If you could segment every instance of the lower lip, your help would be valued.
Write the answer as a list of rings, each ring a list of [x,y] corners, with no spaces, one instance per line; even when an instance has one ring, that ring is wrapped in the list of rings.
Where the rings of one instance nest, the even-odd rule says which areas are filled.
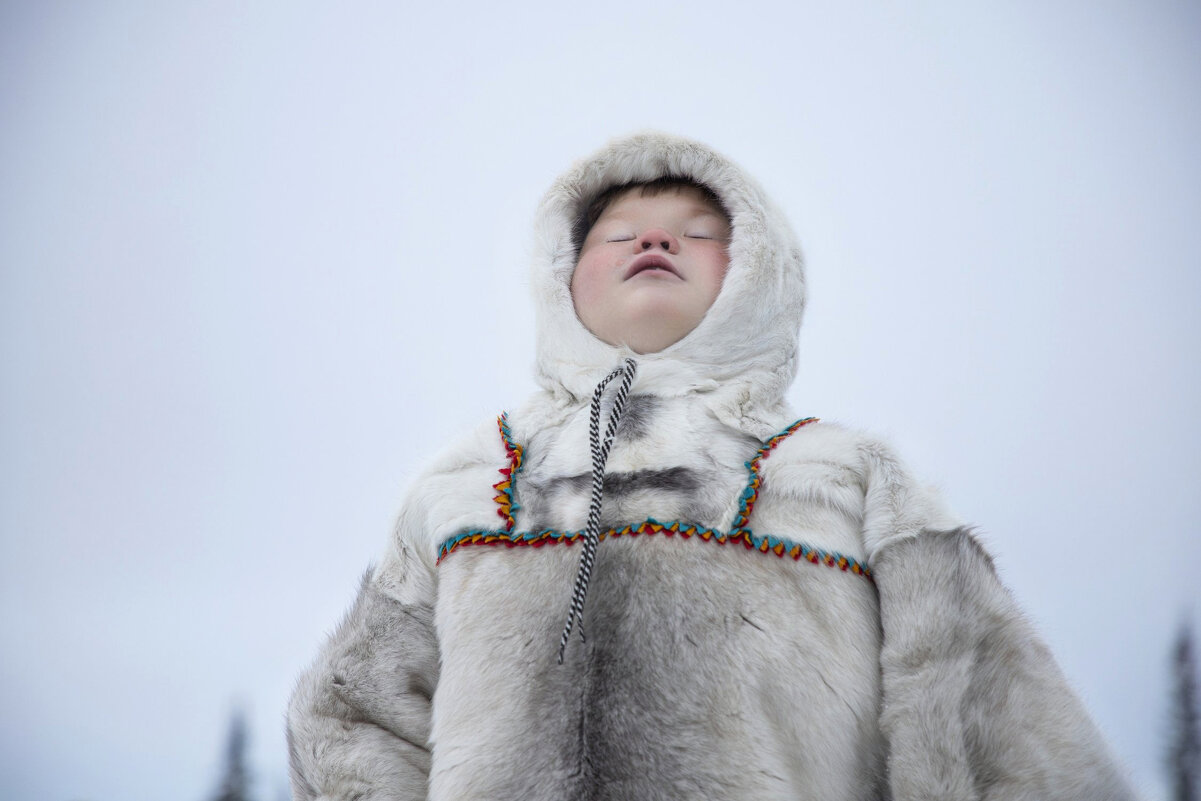
[[[678,277],[677,275],[669,270],[658,268],[647,268],[634,274],[633,278],[646,275],[651,275],[663,277]]]

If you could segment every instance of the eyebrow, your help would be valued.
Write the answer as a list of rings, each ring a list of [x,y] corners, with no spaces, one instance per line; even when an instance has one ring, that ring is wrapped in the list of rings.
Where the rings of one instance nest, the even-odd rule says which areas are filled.
[[[698,201],[693,207],[693,211],[719,217],[724,220],[727,219],[724,212],[711,206],[710,204]]]
[[[698,200],[694,205],[687,209],[686,215],[691,217],[702,216],[710,216],[718,218],[728,226],[732,228],[732,223],[723,211],[712,207],[711,205]],[[613,210],[620,207],[616,205],[608,208],[602,213],[600,218],[598,218],[597,223],[606,217],[613,218],[622,219],[623,215],[618,211]]]

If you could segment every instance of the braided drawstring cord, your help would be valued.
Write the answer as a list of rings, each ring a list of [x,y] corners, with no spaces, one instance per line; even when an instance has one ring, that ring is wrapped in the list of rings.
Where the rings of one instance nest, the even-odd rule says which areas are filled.
[[[563,664],[564,653],[573,627],[579,620],[581,640],[584,640],[582,612],[599,542],[599,526],[603,493],[604,469],[618,424],[625,408],[627,397],[637,366],[633,358],[626,358],[622,365],[606,376],[595,388],[590,409],[590,443],[592,459],[591,488],[591,498],[583,548],[573,590],[570,608],[559,646],[558,663]],[[605,389],[617,376],[621,376],[603,438],[600,437],[599,426],[601,401]]]

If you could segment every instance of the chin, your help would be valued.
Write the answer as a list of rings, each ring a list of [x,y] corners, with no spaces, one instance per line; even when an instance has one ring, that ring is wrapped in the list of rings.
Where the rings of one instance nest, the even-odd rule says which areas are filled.
[[[691,329],[675,321],[661,320],[641,320],[622,329],[615,341],[620,341],[636,353],[642,355],[662,351],[682,339]]]

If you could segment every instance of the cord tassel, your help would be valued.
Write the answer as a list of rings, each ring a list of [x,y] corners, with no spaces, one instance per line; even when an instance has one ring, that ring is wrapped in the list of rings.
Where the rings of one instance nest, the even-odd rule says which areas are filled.
[[[595,388],[591,404],[590,417],[590,442],[592,458],[591,489],[591,498],[584,544],[574,585],[568,617],[561,637],[557,663],[562,664],[567,643],[574,625],[579,620],[581,640],[584,640],[582,612],[599,542],[599,525],[603,492],[604,470],[615,433],[626,404],[627,397],[637,366],[633,358],[626,358],[622,365],[605,377]],[[609,415],[603,440],[599,431],[600,408],[604,390],[619,374],[622,378],[615,395],[613,407]]]

